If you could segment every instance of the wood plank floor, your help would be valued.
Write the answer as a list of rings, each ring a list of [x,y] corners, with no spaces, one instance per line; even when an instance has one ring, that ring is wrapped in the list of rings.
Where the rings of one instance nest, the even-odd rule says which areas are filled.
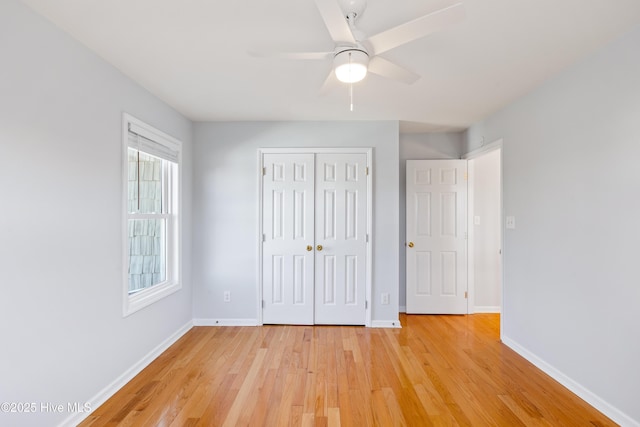
[[[195,327],[84,421],[83,426],[288,426],[580,426],[606,426],[614,423],[499,342],[499,317],[490,313],[465,316],[401,316],[402,329],[369,329],[361,327],[295,326],[231,327]]]

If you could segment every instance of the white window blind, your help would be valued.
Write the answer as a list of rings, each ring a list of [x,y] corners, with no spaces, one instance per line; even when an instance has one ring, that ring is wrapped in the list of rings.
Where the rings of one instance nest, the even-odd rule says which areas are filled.
[[[155,133],[134,123],[129,123],[129,142],[128,140],[129,147],[145,152],[156,157],[176,163],[179,163],[179,157],[180,147],[172,141],[165,138],[161,135]]]

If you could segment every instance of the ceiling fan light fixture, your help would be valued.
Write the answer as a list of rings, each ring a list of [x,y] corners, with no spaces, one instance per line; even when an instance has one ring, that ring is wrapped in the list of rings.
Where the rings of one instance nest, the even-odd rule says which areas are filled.
[[[353,83],[358,82],[364,79],[367,73],[369,58],[368,54],[364,50],[358,49],[349,49],[337,53],[334,58],[334,66],[335,74],[338,80],[345,83]]]

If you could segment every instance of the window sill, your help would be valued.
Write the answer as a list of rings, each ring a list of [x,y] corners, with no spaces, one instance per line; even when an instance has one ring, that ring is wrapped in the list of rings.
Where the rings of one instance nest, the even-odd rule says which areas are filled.
[[[123,312],[123,317],[126,317],[160,300],[176,292],[182,288],[181,284],[177,282],[164,282],[164,283],[156,285],[150,288],[140,291],[132,295],[125,294]]]

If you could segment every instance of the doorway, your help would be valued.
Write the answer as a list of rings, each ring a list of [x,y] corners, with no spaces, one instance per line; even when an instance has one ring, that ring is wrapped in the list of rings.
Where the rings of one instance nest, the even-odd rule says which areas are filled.
[[[501,171],[501,147],[492,150],[478,153],[468,159],[469,183],[468,191],[469,195],[469,219],[468,223],[469,235],[468,247],[469,257],[469,313],[500,313],[502,308],[502,198]]]
[[[502,221],[502,141],[500,140],[466,155],[463,160],[433,160],[407,161],[406,222],[406,313],[437,314],[502,313],[502,258],[503,254]],[[431,184],[444,184],[443,177],[454,167],[466,170],[464,190],[455,186],[456,182],[449,180],[449,186],[439,188]],[[454,228],[454,216],[450,215],[448,228],[443,220],[445,213],[451,214],[454,209],[464,209],[463,219],[456,218]],[[427,237],[430,241],[419,243]],[[463,193],[463,201],[457,198]],[[464,263],[464,271],[458,262]],[[428,186],[422,185],[431,180]],[[449,273],[443,272],[448,267]]]
[[[370,293],[371,225],[371,182],[370,173],[371,149],[336,149],[267,149],[259,151],[260,171],[260,217],[259,229],[260,266],[259,285],[261,323],[274,324],[325,324],[366,325],[370,323],[370,311],[368,303]]]

